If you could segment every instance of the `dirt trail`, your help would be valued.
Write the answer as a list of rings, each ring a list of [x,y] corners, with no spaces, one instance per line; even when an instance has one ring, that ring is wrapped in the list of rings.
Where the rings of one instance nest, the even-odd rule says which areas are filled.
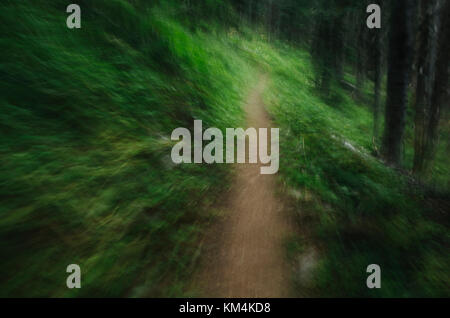
[[[289,270],[286,263],[284,241],[290,230],[290,226],[279,199],[275,196],[276,188],[276,175],[260,175],[260,163],[257,164],[235,164],[236,176],[225,205],[226,210],[224,220],[214,228],[206,242],[207,250],[203,259],[204,267],[201,271],[200,279],[195,281],[198,289],[202,290],[202,296],[211,297],[289,297]],[[262,75],[257,86],[250,94],[246,102],[247,123],[248,127],[261,128],[271,128],[271,122],[265,109],[261,94],[265,88],[268,79]]]

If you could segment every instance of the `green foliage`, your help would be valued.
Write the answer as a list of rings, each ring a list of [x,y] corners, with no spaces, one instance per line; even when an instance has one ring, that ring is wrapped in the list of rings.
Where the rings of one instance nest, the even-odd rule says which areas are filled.
[[[49,3],[5,1],[0,5],[1,28],[0,103],[1,156],[0,213],[1,296],[179,296],[195,258],[197,239],[202,227],[209,217],[207,211],[219,190],[226,186],[228,171],[224,166],[190,165],[173,166],[170,158],[171,142],[170,135],[174,127],[191,127],[195,118],[203,119],[204,126],[227,127],[237,126],[242,118],[240,106],[242,94],[248,82],[248,68],[226,37],[188,30],[158,7],[146,5],[141,1],[107,0],[103,1],[79,1],[82,11],[82,29],[70,30],[65,25],[67,1]],[[69,291],[65,285],[67,264],[78,263],[82,270],[82,289]]]
[[[334,103],[325,102],[315,90],[311,60],[308,54],[278,44],[272,48],[265,47],[267,63],[272,65],[272,90],[266,97],[276,121],[281,130],[280,171],[283,177],[290,186],[300,190],[307,189],[314,193],[313,236],[323,251],[312,284],[312,294],[318,296],[357,297],[389,297],[448,296],[449,271],[445,268],[449,261],[446,251],[449,241],[448,229],[432,218],[437,214],[422,202],[423,190],[410,191],[407,180],[370,155],[371,143],[372,113],[366,107],[355,103],[341,87],[333,87]],[[382,272],[382,289],[367,289],[365,282],[368,275],[365,271],[367,266],[374,263],[380,265]],[[299,216],[312,206],[307,201],[300,199]]]
[[[204,127],[239,127],[242,122],[241,102],[247,88],[253,84],[256,67],[270,74],[272,84],[266,98],[280,131],[281,152],[280,173],[289,186],[303,192],[298,204],[299,215],[306,210],[313,219],[310,231],[320,248],[320,261],[314,276],[312,290],[315,296],[365,296],[370,297],[449,296],[448,228],[439,215],[423,203],[424,191],[410,189],[407,180],[370,155],[372,148],[372,112],[364,104],[358,103],[335,81],[330,81],[327,99],[318,94],[314,83],[323,61],[314,61],[306,51],[276,40],[245,21],[230,7],[248,6],[248,1],[201,1],[79,0],[82,11],[82,30],[70,30],[65,27],[67,1],[21,1],[5,0],[0,4],[0,56],[0,154],[2,161],[0,168],[0,214],[1,296],[179,296],[185,294],[185,284],[197,262],[199,237],[211,216],[211,206],[220,191],[227,187],[229,170],[227,165],[172,165],[170,132],[177,127],[191,127],[194,119],[202,119]],[[270,10],[280,13],[280,38],[311,43],[315,17],[330,19],[342,13],[327,10],[328,2],[289,1],[262,1],[249,10],[249,21],[267,24]],[[439,186],[449,186],[448,125],[444,126],[432,177]],[[366,266],[373,263],[380,264],[382,271],[382,290],[368,290],[365,284]],[[68,290],[65,284],[67,264],[78,263],[82,270],[82,289]],[[286,245],[288,257],[293,259],[308,248],[308,242],[296,237]],[[412,162],[412,129],[406,132],[406,165]],[[343,65],[345,82],[355,83],[354,76],[344,70],[352,65]],[[362,93],[367,97],[372,90],[372,83],[367,80]],[[355,49],[344,48],[352,59]],[[313,200],[306,200],[306,191],[313,193]],[[252,18],[260,14],[261,22]]]

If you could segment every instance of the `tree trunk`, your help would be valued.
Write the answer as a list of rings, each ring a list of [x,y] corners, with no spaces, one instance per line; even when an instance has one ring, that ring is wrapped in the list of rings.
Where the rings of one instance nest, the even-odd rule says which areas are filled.
[[[436,27],[438,23],[438,16],[437,11],[439,0],[422,0],[421,3],[422,20],[420,24],[419,37],[419,49],[417,63],[417,69],[418,73],[416,87],[415,110],[415,125],[414,156],[413,171],[419,174],[423,172],[424,156],[426,138],[425,127],[428,122],[428,118],[431,98],[434,80],[434,68],[436,61]]]
[[[366,62],[365,57],[366,45],[365,32],[367,27],[364,20],[364,15],[358,15],[358,22],[357,20],[358,30],[357,41],[358,45],[357,50],[356,73],[356,96],[359,100],[361,98],[364,85],[365,65]]]
[[[438,32],[438,49],[436,65],[436,73],[429,115],[429,121],[426,130],[426,144],[424,154],[425,158],[424,163],[424,172],[428,171],[435,156],[438,140],[438,130],[442,109],[448,105],[449,91],[449,78],[450,56],[450,1],[446,0],[443,4],[441,18],[441,24]]]
[[[251,24],[253,21],[253,0],[249,0],[248,3],[248,19]]]
[[[332,23],[331,27],[332,27],[331,43],[331,47],[333,54],[333,70],[336,76],[339,81],[343,78],[343,65],[344,43],[345,25],[346,21],[345,18],[344,9],[341,4],[341,6],[337,6]]]
[[[383,155],[388,164],[398,166],[401,162],[401,149],[404,132],[406,111],[408,98],[408,86],[410,78],[410,72],[413,48],[413,25],[415,9],[414,10],[415,1],[405,0],[396,0],[393,4],[393,9],[391,19],[390,41],[389,45],[388,72],[387,101],[385,115],[385,127],[383,139]]]
[[[374,75],[374,91],[373,114],[373,143],[374,147],[378,155],[378,150],[380,134],[380,122],[381,100],[381,90],[383,75],[383,52],[384,48],[383,43],[384,33],[384,29],[373,29],[373,38],[372,47],[370,48],[373,53],[372,57],[373,61]],[[379,0],[379,5],[383,7],[384,4],[383,1]]]
[[[272,36],[272,18],[273,0],[268,0],[266,4],[266,28],[268,35],[268,41],[271,42]]]
[[[382,56],[382,51],[381,30],[375,30],[376,34],[375,34],[374,60],[375,66],[374,64],[375,69],[374,84],[374,97],[375,95],[374,101],[373,112],[374,116],[373,123],[373,138],[375,146],[377,145],[377,141],[379,137],[379,130],[380,120],[379,120],[381,101],[381,88],[383,72],[382,65],[383,65]]]

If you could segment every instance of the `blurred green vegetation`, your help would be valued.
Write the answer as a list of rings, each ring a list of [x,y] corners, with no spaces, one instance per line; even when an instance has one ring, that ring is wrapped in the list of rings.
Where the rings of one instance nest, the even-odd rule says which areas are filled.
[[[198,240],[210,221],[213,204],[228,185],[230,171],[227,165],[173,165],[170,156],[172,130],[177,127],[192,127],[194,119],[203,119],[203,127],[239,127],[243,124],[242,101],[262,70],[270,75],[271,85],[265,96],[271,113],[280,130],[280,171],[283,182],[302,194],[294,206],[301,226],[307,226],[320,255],[312,282],[308,285],[298,283],[298,293],[316,296],[399,297],[449,295],[448,219],[426,202],[426,189],[411,187],[408,178],[389,168],[372,156],[372,111],[364,102],[357,102],[339,83],[332,83],[331,96],[324,99],[315,88],[313,63],[307,47],[298,47],[273,39],[269,43],[263,29],[245,24],[225,2],[212,0],[185,6],[186,1],[79,0],[82,11],[82,29],[70,30],[65,27],[67,1],[4,1],[0,5],[0,56],[0,154],[2,161],[0,168],[0,214],[1,296],[105,297],[138,296],[166,297],[185,296],[186,284],[197,264],[199,253]],[[442,198],[447,197],[449,181],[448,127],[446,123],[430,181],[442,190]],[[380,264],[382,272],[382,289],[368,290],[365,285],[367,264]],[[66,265],[78,263],[82,270],[82,289],[66,289]],[[412,163],[412,132],[410,128],[405,141],[406,167]],[[305,241],[297,236],[288,246],[291,255],[305,250]],[[366,80],[365,95],[371,99],[372,83]],[[355,77],[348,72],[343,76],[348,83],[355,83]]]
[[[344,88],[335,82],[332,90],[333,97],[324,100],[315,87],[312,63],[309,53],[279,43],[264,48],[266,62],[271,65],[272,89],[265,95],[272,113],[280,129],[280,171],[287,188],[298,189],[300,194],[293,205],[301,231],[309,232],[293,239],[293,243],[304,240],[298,256],[302,257],[305,242],[312,242],[319,255],[312,280],[305,283],[300,277],[294,277],[299,295],[327,297],[445,297],[449,295],[449,284],[450,280],[448,247],[450,238],[443,204],[437,207],[426,203],[427,188],[411,186],[409,177],[387,167],[380,161],[371,155],[373,115],[371,109],[361,102],[356,102]],[[382,289],[369,289],[364,285],[368,275],[365,271],[368,264],[380,264],[382,281]],[[444,143],[439,150],[441,156],[436,161],[437,169],[448,169],[448,159]],[[448,189],[441,188],[439,196],[445,201]],[[440,175],[443,184],[448,184],[449,174]],[[412,147],[412,139],[405,145],[409,152]],[[354,82],[352,75],[345,74],[349,81]]]
[[[191,165],[174,166],[170,158],[172,130],[177,127],[192,127],[194,119],[202,119],[204,127],[211,126],[222,128],[238,126],[242,118],[240,102],[249,80],[250,68],[236,52],[232,41],[226,39],[225,31],[217,29],[217,33],[194,31],[176,21],[171,10],[123,0],[77,1],[82,9],[82,28],[71,30],[65,26],[67,1],[2,1],[0,7],[1,27],[0,102],[0,153],[2,157],[0,191],[1,200],[0,213],[1,296],[180,296],[183,283],[195,261],[193,257],[197,252],[197,240],[202,224],[208,220],[207,209],[227,183],[228,171],[225,166]],[[65,285],[67,264],[78,263],[82,270],[82,289],[70,291]]]

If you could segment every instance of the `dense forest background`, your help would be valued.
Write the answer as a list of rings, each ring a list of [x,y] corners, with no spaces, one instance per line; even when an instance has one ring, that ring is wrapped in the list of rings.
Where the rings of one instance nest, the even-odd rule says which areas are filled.
[[[197,295],[186,287],[202,255],[200,239],[217,214],[214,207],[220,193],[228,188],[232,172],[227,165],[173,165],[170,160],[171,132],[176,127],[192,127],[194,119],[201,118],[205,127],[239,127],[243,121],[242,100],[261,72],[270,76],[270,86],[264,95],[272,118],[280,129],[280,185],[291,198],[290,209],[302,230],[286,244],[286,254],[292,263],[293,294],[299,296],[398,297],[429,296],[450,296],[449,254],[450,130],[449,120],[450,0],[376,0],[382,11],[381,29],[369,29],[366,25],[368,1],[306,0],[174,0],[162,1],[120,0],[76,1],[82,10],[82,29],[67,29],[65,8],[72,1],[3,1],[0,5],[0,79],[0,157],[0,217],[0,296],[141,296],[164,297]],[[317,253],[312,280],[304,281],[295,264],[312,245]],[[66,289],[66,265],[77,262],[83,269],[83,289]],[[365,268],[374,262],[383,268],[382,289],[367,290]]]

